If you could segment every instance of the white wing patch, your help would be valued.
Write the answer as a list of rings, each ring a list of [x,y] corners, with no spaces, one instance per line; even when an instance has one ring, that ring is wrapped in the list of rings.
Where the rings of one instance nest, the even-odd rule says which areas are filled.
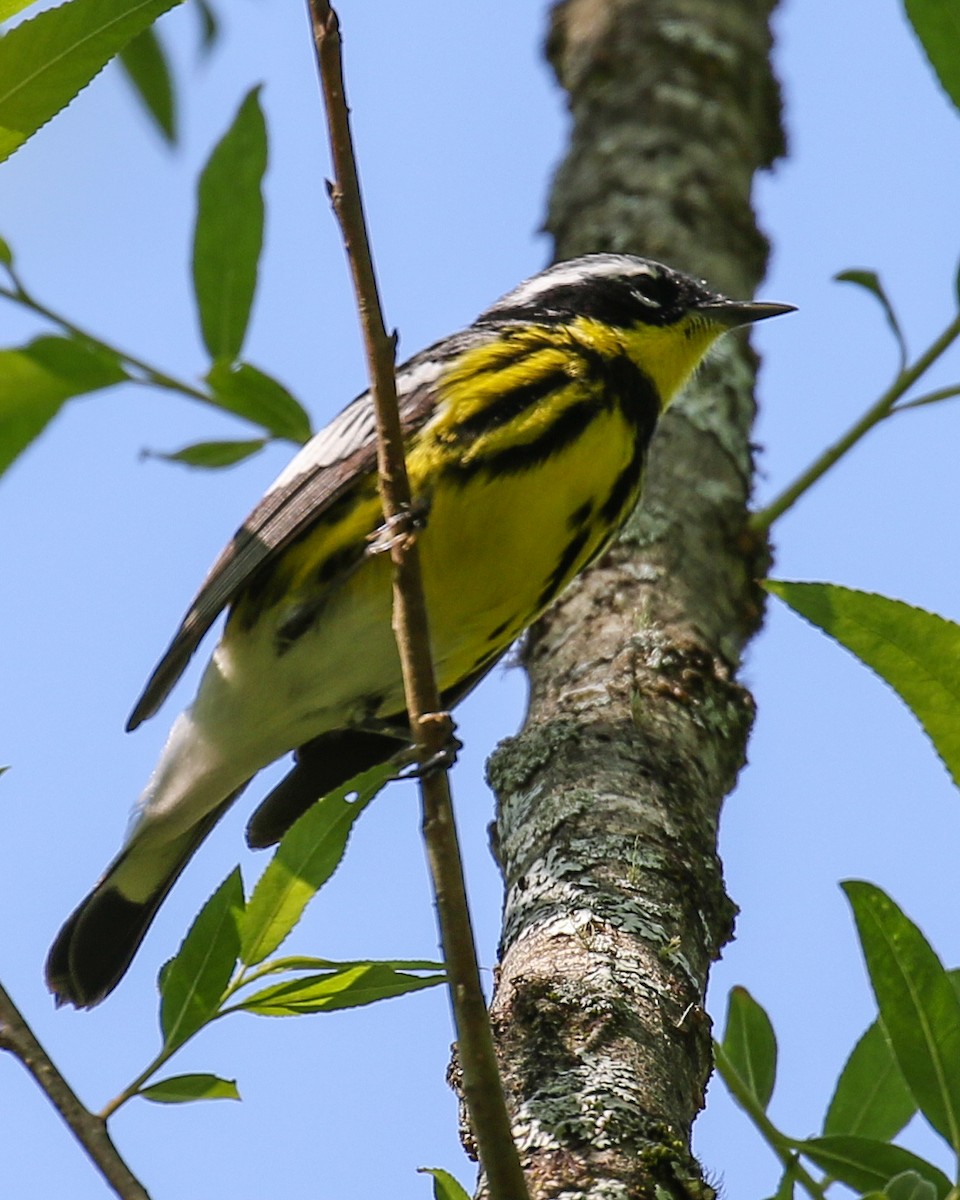
[[[369,392],[365,392],[356,398],[298,452],[267,490],[266,495],[286,486],[302,475],[331,466],[347,458],[362,446],[373,441],[375,433],[375,416]],[[418,356],[397,373],[398,398],[402,406],[404,398],[419,389],[435,382],[447,364],[435,358]]]
[[[298,452],[267,490],[267,495],[289,484],[299,476],[332,465],[346,457],[373,436],[374,416],[368,393],[364,393],[352,402],[306,444]]]

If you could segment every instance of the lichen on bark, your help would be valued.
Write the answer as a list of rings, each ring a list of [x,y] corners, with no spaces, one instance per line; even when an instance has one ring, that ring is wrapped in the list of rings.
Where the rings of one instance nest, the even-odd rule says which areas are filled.
[[[746,518],[752,478],[753,357],[744,341],[728,337],[661,424],[651,450],[644,501],[615,547],[570,589],[529,635],[522,655],[532,683],[526,728],[496,750],[488,771],[499,802],[496,843],[507,886],[500,965],[491,1015],[521,1154],[534,1200],[708,1198],[713,1192],[690,1153],[690,1127],[700,1109],[710,1069],[710,1023],[703,1006],[709,966],[732,933],[734,909],[724,890],[716,839],[720,807],[744,761],[754,704],[736,679],[743,648],[760,622],[766,547],[748,536]],[[751,295],[764,270],[767,248],[750,206],[751,180],[783,150],[778,89],[769,62],[771,41],[768,0],[565,0],[552,10],[547,54],[568,95],[572,119],[569,151],[556,174],[546,223],[560,259],[598,250],[631,252],[666,261],[739,298]]]

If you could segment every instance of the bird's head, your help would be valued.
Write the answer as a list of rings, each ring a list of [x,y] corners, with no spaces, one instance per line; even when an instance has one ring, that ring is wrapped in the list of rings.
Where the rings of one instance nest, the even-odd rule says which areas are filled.
[[[605,356],[625,352],[654,384],[664,408],[699,364],[711,345],[727,330],[793,311],[793,306],[779,303],[731,300],[708,288],[703,282],[657,262],[629,255],[595,254],[559,263],[524,282],[481,315],[477,324],[509,322],[566,326],[583,342]]]

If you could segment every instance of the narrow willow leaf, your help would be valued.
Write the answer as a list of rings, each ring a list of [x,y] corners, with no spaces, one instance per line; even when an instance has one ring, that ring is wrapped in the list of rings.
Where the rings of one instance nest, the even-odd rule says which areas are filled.
[[[267,163],[267,131],[259,100],[259,88],[254,88],[246,95],[229,129],[214,149],[200,176],[193,248],[193,282],[204,342],[213,360],[238,358],[243,343],[256,287],[264,221],[264,207],[261,184]]]
[[[243,999],[235,1006],[247,1012],[270,1016],[283,1016],[316,1013],[358,1007],[411,992],[441,985],[446,982],[446,975],[415,976],[395,971],[375,961],[339,971],[309,976],[271,986]]]
[[[173,965],[175,958],[171,957],[162,964],[158,972],[157,979],[157,987],[162,995],[165,987],[168,974]]]
[[[389,761],[362,773],[312,806],[288,831],[257,884],[247,906],[241,929],[241,960],[248,966],[258,964],[273,953],[297,923],[310,899],[332,874],[342,859],[353,824],[372,799],[393,776],[395,769]],[[356,794],[356,799],[351,801],[346,797]]]
[[[211,1074],[198,1073],[170,1077],[140,1090],[136,1094],[145,1099],[159,1103],[182,1103],[200,1100],[227,1099],[236,1100],[241,1099],[235,1080],[226,1080]]]
[[[299,971],[340,971],[370,965],[371,960],[350,960],[346,961],[330,960],[309,956],[286,956],[258,966],[257,977],[284,972]],[[377,965],[399,971],[420,971],[443,972],[446,968],[443,962],[432,960],[376,960]]]
[[[878,1020],[868,1028],[855,1047],[845,1065],[839,1079],[824,1122],[823,1133],[827,1135],[854,1135],[889,1141],[905,1126],[918,1108],[905,1082],[883,1028]]]
[[[200,24],[200,50],[203,55],[209,54],[217,41],[220,32],[219,21],[214,10],[206,0],[195,0],[194,9],[198,16]]]
[[[913,1171],[933,1185],[937,1200],[942,1200],[950,1193],[951,1183],[938,1168],[899,1146],[866,1138],[841,1136],[811,1138],[795,1144],[802,1153],[834,1178],[861,1192],[874,1191],[885,1192],[887,1181],[905,1171]]]
[[[429,1175],[433,1177],[433,1200],[471,1200],[470,1195],[451,1174],[441,1168],[418,1168],[418,1172]]]
[[[777,1048],[773,1027],[765,1011],[743,987],[734,987],[729,994],[726,1024],[722,1047],[727,1069],[735,1072],[741,1083],[762,1109],[766,1109],[772,1095],[776,1078]]]
[[[917,717],[955,782],[960,786],[960,723],[956,716],[960,703],[960,626],[939,616],[886,597],[829,584],[767,581],[765,587],[812,623],[837,640],[889,684]]]
[[[267,439],[260,439],[229,441],[213,441],[193,444],[172,452],[144,451],[144,457],[182,464],[194,467],[217,469],[232,466],[256,454],[266,445]]]
[[[904,0],[906,14],[918,38],[941,85],[955,107],[960,108],[960,10],[954,0]]]
[[[7,20],[35,2],[35,0],[0,0],[0,22]]]
[[[881,1017],[899,1067],[921,1112],[954,1150],[960,1153],[960,1001],[949,976],[922,933],[880,889],[866,882],[848,881],[842,885],[853,910],[864,956]]]
[[[181,1045],[214,1015],[233,972],[239,952],[238,926],[244,904],[242,880],[237,867],[210,898],[196,918],[174,959],[165,965],[161,974],[161,1027],[166,1049]]]
[[[182,0],[70,0],[66,4],[44,11],[20,24],[0,39],[0,160],[5,159],[74,98],[127,43]]]
[[[12,268],[14,259],[12,250],[7,241],[0,236],[0,264]]]
[[[916,1172],[911,1170],[903,1172],[888,1181],[885,1191],[889,1200],[936,1200],[937,1194],[935,1186],[930,1181],[923,1178]]]
[[[313,435],[308,415],[299,403],[282,384],[252,365],[244,363],[235,364],[222,360],[215,363],[207,375],[206,380],[214,394],[215,402],[226,410],[264,427],[275,437],[302,444]]]
[[[841,282],[850,282],[863,288],[875,296],[883,308],[888,324],[893,332],[898,345],[901,368],[905,365],[908,355],[906,343],[898,318],[876,272],[865,269],[849,269],[834,276],[835,280]]]
[[[40,366],[58,376],[74,390],[74,394],[83,394],[125,381],[130,378],[117,354],[105,348],[80,338],[46,335],[38,337],[22,348],[24,353]]]
[[[120,53],[119,59],[134,89],[165,140],[172,145],[177,141],[177,123],[175,93],[172,73],[164,46],[152,28],[147,28],[129,43]]]
[[[0,475],[36,439],[72,394],[60,378],[45,371],[20,351],[0,350]]]
[[[37,438],[68,399],[123,381],[127,376],[117,362],[97,353],[85,343],[66,338],[43,337],[19,349],[0,350],[0,475]]]

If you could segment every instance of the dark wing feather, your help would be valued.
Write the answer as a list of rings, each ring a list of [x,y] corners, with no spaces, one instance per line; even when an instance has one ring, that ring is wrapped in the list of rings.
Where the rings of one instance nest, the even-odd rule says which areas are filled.
[[[157,711],[182,674],[203,637],[218,616],[259,568],[307,529],[360,476],[374,468],[376,459],[375,420],[369,392],[362,394],[299,452],[234,536],[213,565],[170,644],[147,683],[126,725],[130,731]],[[428,349],[400,369],[397,379],[403,428],[408,433],[423,424],[433,409],[433,386],[447,357]]]

